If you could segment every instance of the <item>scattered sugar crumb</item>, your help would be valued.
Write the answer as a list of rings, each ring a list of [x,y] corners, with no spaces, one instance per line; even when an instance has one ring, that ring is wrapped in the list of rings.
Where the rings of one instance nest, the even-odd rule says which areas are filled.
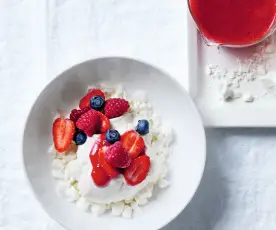
[[[244,102],[253,102],[254,100],[254,96],[253,95],[249,93],[245,93],[245,95],[244,93],[242,98]]]
[[[207,67],[206,72],[209,77],[215,81],[223,83],[224,87],[219,89],[221,99],[226,102],[232,101],[232,99],[236,99],[240,98],[244,102],[254,102],[256,97],[260,95],[254,95],[254,93],[250,93],[253,95],[248,95],[248,93],[244,92],[244,87],[240,87],[247,84],[251,84],[251,82],[261,83],[266,91],[269,91],[274,90],[274,82],[269,79],[262,80],[262,78],[267,75],[268,72],[271,67],[270,63],[274,60],[276,52],[276,36],[272,36],[255,48],[255,52],[251,57],[243,59],[238,58],[236,62],[237,62],[237,66],[235,69],[229,68],[216,64],[209,64]],[[240,92],[241,96],[237,97],[237,92]],[[266,92],[262,94],[266,96]]]

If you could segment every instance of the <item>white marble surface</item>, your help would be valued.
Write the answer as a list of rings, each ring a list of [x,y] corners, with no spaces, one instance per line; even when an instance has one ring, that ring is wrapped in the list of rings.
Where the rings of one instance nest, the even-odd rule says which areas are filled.
[[[1,109],[0,118],[0,230],[64,230],[60,226],[48,217],[40,207],[28,188],[21,164],[21,141],[25,118],[32,103],[39,92],[57,73],[78,62],[100,56],[127,56],[146,61],[160,67],[178,79],[186,87],[187,74],[186,69],[187,60],[186,43],[186,23],[185,0],[142,0],[138,1],[122,0],[0,0],[0,105]],[[187,208],[179,217],[165,228],[176,230],[276,230],[276,130],[238,130],[207,130],[208,153],[206,170],[198,192]]]

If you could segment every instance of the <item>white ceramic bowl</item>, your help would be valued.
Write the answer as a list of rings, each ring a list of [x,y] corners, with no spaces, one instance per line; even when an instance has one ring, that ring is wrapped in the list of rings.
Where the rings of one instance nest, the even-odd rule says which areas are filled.
[[[144,229],[151,230],[160,229],[175,218],[187,205],[193,196],[200,182],[204,170],[206,154],[205,143],[205,134],[201,119],[192,101],[184,89],[170,77],[152,66],[138,61],[124,58],[102,58],[85,62],[77,65],[64,72],[47,85],[37,99],[31,110],[26,123],[23,144],[23,157],[26,173],[36,197],[49,215],[63,226],[71,230],[111,229],[130,230],[139,230]],[[172,154],[168,160],[170,186],[165,189],[158,191],[151,201],[143,208],[143,215],[129,220],[109,215],[104,215],[100,217],[95,217],[90,213],[85,213],[77,209],[75,204],[69,203],[56,195],[55,190],[55,182],[50,171],[51,157],[47,151],[52,142],[51,130],[53,118],[57,109],[69,107],[81,98],[85,93],[88,85],[103,81],[113,83],[122,83],[128,92],[139,89],[146,90],[150,101],[153,105],[157,114],[161,115],[162,121],[167,122],[172,126],[175,138]]]

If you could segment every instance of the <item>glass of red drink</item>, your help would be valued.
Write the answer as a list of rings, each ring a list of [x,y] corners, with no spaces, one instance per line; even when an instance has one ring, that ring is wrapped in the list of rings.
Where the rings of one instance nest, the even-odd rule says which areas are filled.
[[[276,28],[276,0],[187,0],[190,12],[201,34],[208,45],[224,46],[231,47],[245,47],[257,44],[272,34]]]

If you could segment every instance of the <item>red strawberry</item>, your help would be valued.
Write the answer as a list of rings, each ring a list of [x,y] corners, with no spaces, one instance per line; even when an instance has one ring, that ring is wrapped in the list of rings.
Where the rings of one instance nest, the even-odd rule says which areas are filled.
[[[130,164],[132,159],[128,154],[127,150],[126,150],[121,142],[115,142],[114,144],[109,147],[105,153],[105,159],[108,164],[115,168],[127,168]]]
[[[72,141],[75,130],[75,127],[74,122],[69,119],[59,118],[58,118],[54,121],[53,125],[52,132],[55,149],[59,152],[63,152],[66,151],[69,147]]]
[[[70,118],[72,121],[77,122],[77,121],[81,115],[85,113],[91,109],[90,107],[86,107],[84,108],[79,110],[75,109],[72,110],[70,114]]]
[[[118,176],[119,174],[111,165],[106,162],[105,157],[106,157],[105,152],[105,148],[108,148],[106,147],[102,147],[100,151],[99,152],[99,164],[100,166],[106,173],[110,178],[114,178]]]
[[[103,135],[101,135],[93,144],[91,149],[89,157],[93,167],[95,167],[99,166],[99,152],[102,146]]]
[[[131,130],[129,131],[128,131],[121,136],[121,141],[124,147],[128,152],[129,155],[133,158],[135,158],[143,152],[145,148],[145,144],[143,139],[136,131],[132,130]]]
[[[105,154],[104,150],[110,146],[110,143],[105,140],[105,136],[103,133],[96,141],[92,147],[90,154],[90,160],[92,164],[93,167],[101,167],[106,173],[110,178],[114,178],[118,176],[119,174],[117,171],[108,164],[106,163],[105,158]]]
[[[104,113],[109,119],[121,116],[122,115],[127,112],[129,108],[129,104],[126,100],[118,98],[110,98],[112,99],[108,99],[105,103],[104,109]]]
[[[111,179],[105,172],[102,168],[98,167],[94,167],[91,173],[91,176],[95,184],[100,187],[103,187],[107,185]]]
[[[103,143],[105,140],[105,135],[103,134],[101,134],[98,138],[93,144],[90,152],[91,155],[97,155],[99,150],[103,145]]]
[[[127,168],[126,169],[124,173],[124,177],[126,181],[129,185],[136,185],[140,183],[145,179],[148,174],[150,166],[150,159],[148,156],[144,155],[142,156],[140,156],[132,161],[131,165]]]
[[[78,128],[82,130],[90,137],[94,134],[98,132],[96,131],[99,130],[101,122],[99,117],[98,112],[92,109],[82,115],[80,117],[76,123],[77,128]]]
[[[103,92],[99,89],[90,89],[85,96],[81,99],[79,104],[79,108],[82,109],[86,107],[90,107],[90,99],[94,96],[100,96],[104,98],[105,100],[105,96]]]
[[[110,122],[108,118],[103,114],[99,112],[98,113],[98,114],[100,118],[101,122],[100,127],[100,133],[106,133],[110,126]]]

